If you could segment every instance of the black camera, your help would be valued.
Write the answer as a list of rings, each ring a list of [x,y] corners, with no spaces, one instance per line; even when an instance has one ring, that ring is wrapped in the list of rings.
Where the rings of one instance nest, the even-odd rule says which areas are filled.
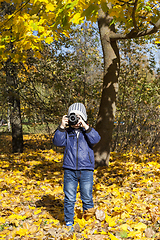
[[[78,118],[77,115],[75,113],[71,113],[68,117],[68,122],[69,126],[73,126],[77,124],[79,120],[79,116]]]

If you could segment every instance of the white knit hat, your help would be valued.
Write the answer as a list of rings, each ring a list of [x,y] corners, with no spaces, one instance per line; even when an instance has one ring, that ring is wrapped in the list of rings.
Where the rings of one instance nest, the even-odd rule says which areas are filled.
[[[71,115],[69,114],[74,113],[81,116],[85,122],[86,120],[87,122],[87,115],[85,106],[81,103],[75,103],[71,105],[68,110],[68,115]]]

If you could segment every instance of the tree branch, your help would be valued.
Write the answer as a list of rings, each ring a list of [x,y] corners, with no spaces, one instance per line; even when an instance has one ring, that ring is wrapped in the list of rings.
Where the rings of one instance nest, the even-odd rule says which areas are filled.
[[[152,22],[153,28],[147,29],[143,31],[136,31],[136,29],[133,29],[129,32],[131,33],[126,34],[122,34],[116,33],[112,31],[111,32],[110,37],[111,41],[114,40],[129,39],[142,37],[143,36],[150,35],[157,32],[160,28],[160,18],[153,26],[153,24]]]
[[[135,13],[137,8],[138,0],[136,0],[134,4],[132,15],[132,17],[134,28],[137,32],[138,31],[137,24],[135,17]]]
[[[126,5],[124,4],[133,5],[133,2],[129,0],[130,1],[119,0],[120,3],[124,3],[120,6]]]
[[[1,28],[6,25],[6,23],[12,19],[13,17],[14,19],[14,16],[26,6],[30,1],[31,0],[27,0],[27,2],[23,4],[12,14],[10,18],[9,18],[0,26]]]

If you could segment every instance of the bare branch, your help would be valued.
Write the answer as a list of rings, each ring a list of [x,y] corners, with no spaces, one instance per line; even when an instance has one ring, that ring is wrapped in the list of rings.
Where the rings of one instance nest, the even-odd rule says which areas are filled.
[[[137,24],[135,17],[135,13],[137,8],[138,0],[136,0],[134,4],[132,15],[132,17],[134,28],[137,32],[137,29],[138,31]]]
[[[143,37],[143,36],[150,35],[157,32],[160,28],[160,18],[154,25],[152,22],[153,28],[148,29],[141,31],[137,31],[134,29],[132,29],[130,33],[126,34],[122,34],[116,33],[112,31],[110,35],[111,42],[113,40],[128,39]]]

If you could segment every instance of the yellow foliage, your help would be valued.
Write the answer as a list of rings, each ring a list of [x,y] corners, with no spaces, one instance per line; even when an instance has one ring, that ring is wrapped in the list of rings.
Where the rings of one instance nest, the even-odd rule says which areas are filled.
[[[23,229],[21,228],[16,231],[16,235],[19,235],[20,237],[25,236],[28,234],[28,229]]]
[[[4,224],[6,220],[4,218],[0,217],[0,224]]]
[[[55,10],[55,6],[51,3],[48,3],[46,6],[46,12],[53,11]]]
[[[118,240],[118,238],[117,238],[109,232],[108,234],[111,240]]]
[[[146,224],[139,222],[141,223],[139,223],[134,226],[134,229],[141,231],[142,229],[142,231],[146,229],[147,227],[147,225]]]
[[[12,58],[14,62],[25,61],[27,57],[26,53],[22,51],[32,48],[36,52],[41,50],[41,42],[44,41],[49,44],[60,38],[62,33],[69,38],[69,31],[72,23],[77,24],[81,23],[85,18],[90,21],[95,22],[97,21],[98,13],[100,6],[106,12],[108,8],[105,0],[73,0],[32,0],[23,3],[19,0],[13,0],[12,3],[16,5],[16,9],[13,14],[2,17],[0,22],[1,34],[1,44],[0,49],[2,50],[1,54],[1,58],[4,62],[12,53],[5,51],[7,44],[12,40],[17,56]],[[135,20],[141,31],[145,30],[148,27],[150,27],[150,22],[154,23],[158,20],[159,14],[159,1],[139,1],[135,13]],[[133,9],[133,4],[128,4],[128,0],[123,2],[116,0],[109,0],[106,2],[111,3],[112,6],[109,10],[110,17],[124,26],[125,24],[124,31],[129,32],[133,27],[133,21],[132,17]],[[12,37],[9,31],[5,31],[11,29],[12,26]],[[40,54],[37,53],[36,57],[41,58]],[[34,34],[35,30],[38,35]],[[9,4],[10,0],[6,0]]]
[[[27,217],[19,215],[15,214],[13,214],[9,216],[8,219],[9,220],[23,220]]]
[[[112,227],[116,225],[115,218],[113,218],[109,216],[108,217],[107,213],[105,219],[106,221],[109,225],[109,227]]]
[[[117,240],[117,234],[125,232],[128,238],[135,239],[145,239],[145,232],[148,227],[153,227],[158,226],[160,213],[159,202],[160,198],[159,191],[159,170],[160,166],[159,159],[159,154],[136,154],[132,152],[126,153],[111,153],[112,162],[109,167],[100,167],[96,169],[94,173],[96,181],[94,187],[93,198],[95,205],[95,209],[91,209],[89,212],[83,215],[82,206],[79,192],[77,197],[75,216],[74,222],[79,225],[81,239],[87,238],[93,234],[97,234],[107,240]],[[23,237],[41,239],[45,238],[44,233],[48,233],[49,229],[55,228],[59,230],[64,238],[63,227],[64,222],[63,205],[64,194],[63,193],[63,175],[62,164],[63,154],[52,150],[37,150],[25,149],[24,154],[18,154],[2,153],[0,159],[0,225],[2,229],[0,232],[0,239],[9,239],[19,237]],[[38,139],[39,143],[44,142],[48,139],[42,135],[24,135],[24,141],[31,141],[32,145]],[[102,210],[105,215],[105,220],[96,220],[95,212],[96,208]],[[72,239],[77,239],[77,233],[74,234]],[[159,233],[158,227],[155,234]],[[139,160],[138,164],[136,161],[137,157]]]
[[[84,17],[81,17],[81,13],[77,13],[74,15],[73,16],[70,20],[70,22],[77,24],[79,24],[82,19],[83,21]]]
[[[53,37],[47,37],[45,40],[45,42],[49,44],[53,42]]]

